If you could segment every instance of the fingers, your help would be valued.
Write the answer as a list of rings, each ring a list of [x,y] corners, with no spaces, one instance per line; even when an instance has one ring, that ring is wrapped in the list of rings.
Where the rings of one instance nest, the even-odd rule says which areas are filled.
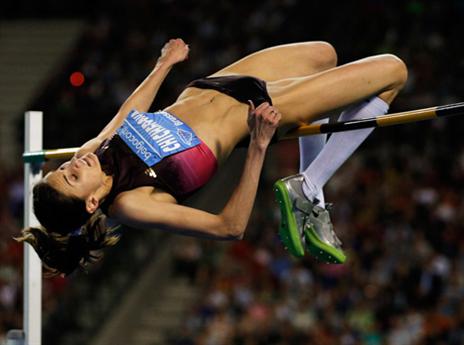
[[[170,48],[184,48],[188,50],[189,50],[189,45],[185,43],[182,39],[178,38],[176,39],[171,39],[166,43],[164,47],[169,49]]]
[[[279,122],[281,118],[281,113],[279,111],[272,109],[269,114],[269,119],[273,122]]]
[[[184,44],[186,43],[182,40],[184,39],[178,38],[173,38],[168,41],[170,42],[175,42],[184,43]]]
[[[187,59],[189,54],[189,47],[180,37],[175,39],[171,39],[166,43],[162,49],[162,56],[168,61],[175,63],[183,61]]]
[[[255,110],[255,106],[252,100],[248,100],[249,108],[249,113],[254,112]]]
[[[175,44],[180,46],[184,46],[188,47],[188,43],[187,45],[183,40],[184,39],[178,38],[174,39],[171,39],[167,42],[170,44]]]
[[[257,107],[253,110],[254,105],[252,101],[248,101],[249,105],[249,113],[247,122],[249,129],[252,143],[255,143],[261,147],[266,148],[269,144],[279,124],[281,117],[281,115],[277,108],[274,107],[267,102],[262,103]]]
[[[281,114],[278,109],[271,105],[267,102],[262,103],[256,108],[255,109],[251,107],[252,104],[254,108],[254,106],[253,102],[249,100],[250,108],[250,113],[252,112],[257,116],[263,117],[263,118],[272,122],[279,121],[280,121],[281,117]]]
[[[260,114],[264,112],[267,108],[272,107],[268,102],[264,102],[260,104],[255,110],[255,112]]]

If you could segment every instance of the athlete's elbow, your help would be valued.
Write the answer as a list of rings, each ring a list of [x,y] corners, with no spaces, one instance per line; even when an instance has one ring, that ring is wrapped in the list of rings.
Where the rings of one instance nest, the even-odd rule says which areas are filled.
[[[225,240],[230,241],[239,240],[243,239],[244,235],[244,229],[241,227],[228,225],[222,232],[221,237]]]
[[[238,229],[234,229],[231,233],[231,240],[242,240],[244,236],[245,232],[245,228],[242,227]]]
[[[230,240],[242,240],[244,236],[245,230],[244,228],[240,227],[233,228],[229,229],[227,236],[227,239]]]
[[[239,223],[231,221],[224,221],[222,230],[223,238],[227,240],[239,240],[243,239],[246,227],[243,225]]]

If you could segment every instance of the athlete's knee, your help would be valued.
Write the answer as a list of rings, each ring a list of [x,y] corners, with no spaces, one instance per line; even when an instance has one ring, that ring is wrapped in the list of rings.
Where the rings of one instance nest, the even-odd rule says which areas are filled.
[[[335,67],[337,64],[338,57],[335,49],[330,43],[323,41],[312,42],[311,49],[308,49],[310,55],[309,57],[315,65],[317,65],[319,70],[326,70]]]
[[[386,68],[387,72],[392,79],[391,83],[391,88],[399,90],[404,86],[407,80],[408,76],[408,72],[407,67],[403,60],[395,55],[391,54],[385,54],[380,56],[384,63],[384,68]]]
[[[383,72],[383,76],[386,80],[386,85],[382,93],[379,94],[379,97],[385,101],[390,104],[396,97],[407,81],[408,73],[406,65],[401,59],[394,55],[390,54],[386,54],[377,56],[383,62],[379,68],[381,68]]]

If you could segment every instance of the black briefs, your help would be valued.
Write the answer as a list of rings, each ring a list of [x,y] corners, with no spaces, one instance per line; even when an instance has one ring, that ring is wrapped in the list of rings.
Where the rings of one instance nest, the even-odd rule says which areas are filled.
[[[228,75],[230,76],[209,77],[198,79],[191,82],[187,87],[194,87],[204,89],[212,89],[220,92],[232,97],[242,103],[248,104],[248,100],[252,100],[255,106],[258,107],[261,103],[266,102],[272,105],[272,101],[267,91],[266,85],[265,81],[251,76],[235,75]]]
[[[237,101],[248,105],[248,100],[252,100],[256,108],[265,101],[272,105],[272,100],[267,91],[266,85],[265,81],[251,76],[239,75],[227,75],[229,76],[208,77],[195,80],[188,84],[187,87],[194,87],[204,89],[212,89],[220,92],[232,97],[237,100]],[[249,135],[236,145],[238,147],[247,147],[249,143]],[[271,143],[277,142],[277,132],[272,139]]]

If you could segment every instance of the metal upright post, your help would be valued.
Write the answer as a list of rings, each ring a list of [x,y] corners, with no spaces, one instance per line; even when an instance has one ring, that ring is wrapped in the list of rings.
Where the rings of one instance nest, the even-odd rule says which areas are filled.
[[[41,345],[42,311],[42,268],[40,260],[38,256],[30,245],[25,243],[24,246],[24,286],[23,327],[25,335],[25,345]],[[24,227],[37,226],[39,224],[33,213],[32,204],[32,186],[41,179],[42,173],[40,169],[33,169],[32,164],[26,163],[24,167]],[[42,138],[43,134],[42,123],[42,112],[38,111],[29,111],[25,113],[25,152],[40,150],[42,149]]]

